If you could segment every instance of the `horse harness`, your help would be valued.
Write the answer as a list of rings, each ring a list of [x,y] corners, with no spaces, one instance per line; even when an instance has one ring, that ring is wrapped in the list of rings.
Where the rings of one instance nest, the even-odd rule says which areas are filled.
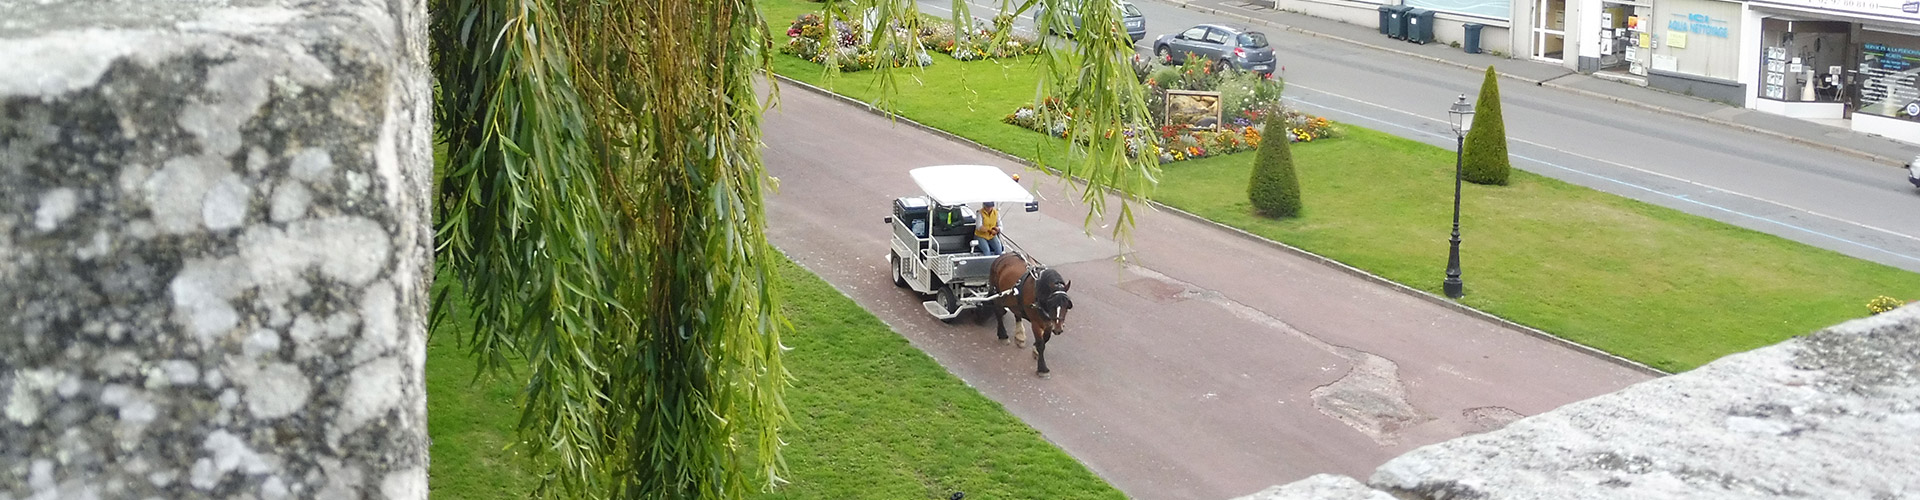
[[[1038,288],[1037,281],[1042,273],[1046,271],[1046,266],[1029,266],[1027,270],[1009,289],[1012,296],[1018,297],[1022,285],[1029,280],[1035,280]],[[1040,306],[1041,299],[1037,298],[1025,307],[1033,310],[1044,319],[1049,320],[1055,319],[1048,310]],[[1046,296],[1050,297],[1067,294],[1065,291],[1055,290]]]

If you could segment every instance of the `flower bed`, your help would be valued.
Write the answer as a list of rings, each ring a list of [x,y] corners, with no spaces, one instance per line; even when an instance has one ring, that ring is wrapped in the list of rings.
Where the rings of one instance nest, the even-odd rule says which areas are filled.
[[[1012,17],[1007,14],[996,17],[992,27],[983,23],[974,27],[970,35],[962,39],[953,23],[938,19],[926,18],[919,20],[916,32],[918,40],[928,49],[947,54],[961,61],[1014,57],[1039,54],[1042,50],[1041,44],[1033,38],[1015,34],[1011,30]],[[1003,42],[995,43],[992,35],[995,29],[1004,29],[1009,35]]]
[[[1277,109],[1282,115],[1286,128],[1281,136],[1295,142],[1307,142],[1335,137],[1339,132],[1330,120],[1282,107],[1279,102],[1281,83],[1248,73],[1219,74],[1204,64],[1190,64],[1156,70],[1138,69],[1136,73],[1148,87],[1148,106],[1156,123],[1164,123],[1165,96],[1168,89],[1215,91],[1220,92],[1225,123],[1215,128],[1199,129],[1168,125],[1143,133],[1128,131],[1128,153],[1136,156],[1144,149],[1166,163],[1230,154],[1256,149],[1262,140],[1272,134],[1265,128],[1267,115]],[[1025,105],[1004,117],[1003,122],[1058,137],[1066,137],[1071,111],[1059,98],[1050,97],[1042,100],[1039,106]]]
[[[818,13],[809,13],[795,20],[787,31],[789,42],[779,48],[780,52],[821,64],[836,63],[843,72],[868,70],[888,63],[895,67],[931,65],[931,59],[925,52],[897,49],[876,51],[869,47],[865,26],[835,21],[832,32]],[[911,40],[912,31],[896,23],[892,28],[901,40]]]

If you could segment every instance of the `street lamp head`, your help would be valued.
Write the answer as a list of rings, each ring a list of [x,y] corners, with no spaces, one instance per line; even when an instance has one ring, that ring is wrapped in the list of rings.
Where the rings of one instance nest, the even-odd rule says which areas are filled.
[[[1456,133],[1456,135],[1464,136],[1470,129],[1472,125],[1472,116],[1474,113],[1474,108],[1472,103],[1468,102],[1464,94],[1461,94],[1449,110],[1452,128]]]

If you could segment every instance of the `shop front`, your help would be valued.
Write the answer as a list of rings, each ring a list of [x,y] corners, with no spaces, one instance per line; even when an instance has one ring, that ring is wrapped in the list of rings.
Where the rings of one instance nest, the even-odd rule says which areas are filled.
[[[1653,6],[1650,17],[1633,19],[1632,23],[1641,28],[1632,32],[1636,61],[1642,64],[1647,86],[1735,105],[1745,104],[1748,93],[1743,71],[1744,64],[1740,56],[1743,33],[1749,27],[1744,25],[1745,6],[1741,3],[1715,0],[1660,0]]]
[[[1645,85],[1646,67],[1644,53],[1639,44],[1640,35],[1647,32],[1648,24],[1642,20],[1652,20],[1654,8],[1651,2],[1636,0],[1605,1],[1600,4],[1600,16],[1596,33],[1599,54],[1591,69],[1601,76],[1630,83]]]
[[[1920,2],[1909,0],[1750,0],[1747,20],[1761,28],[1743,44],[1742,59],[1752,61],[1748,107],[1768,112],[1829,123],[1909,142],[1920,143],[1920,89],[1916,89],[1920,71]]]
[[[1562,66],[1575,71],[1643,85],[1645,53],[1640,47],[1640,35],[1646,32],[1645,22],[1653,17],[1656,0],[1517,0],[1524,2],[1528,37],[1524,42],[1531,51],[1525,55],[1531,60]]]
[[[1864,24],[1858,34],[1860,58],[1858,74],[1855,84],[1845,88],[1853,91],[1853,110],[1850,115],[1851,129],[1920,144],[1920,81],[1920,41],[1914,32],[1881,31],[1890,28]]]

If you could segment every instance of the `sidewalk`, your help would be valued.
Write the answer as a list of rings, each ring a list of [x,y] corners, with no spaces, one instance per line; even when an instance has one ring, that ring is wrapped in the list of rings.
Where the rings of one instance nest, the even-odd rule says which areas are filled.
[[[1191,10],[1210,13],[1246,22],[1354,44],[1393,53],[1471,69],[1481,69],[1493,64],[1502,77],[1655,111],[1779,138],[1810,146],[1852,155],[1898,167],[1920,155],[1920,146],[1813,122],[1728,105],[1721,103],[1579,74],[1560,66],[1485,54],[1469,54],[1443,43],[1421,45],[1389,39],[1379,33],[1375,27],[1352,24],[1295,13],[1248,7],[1246,0],[1157,0]]]

